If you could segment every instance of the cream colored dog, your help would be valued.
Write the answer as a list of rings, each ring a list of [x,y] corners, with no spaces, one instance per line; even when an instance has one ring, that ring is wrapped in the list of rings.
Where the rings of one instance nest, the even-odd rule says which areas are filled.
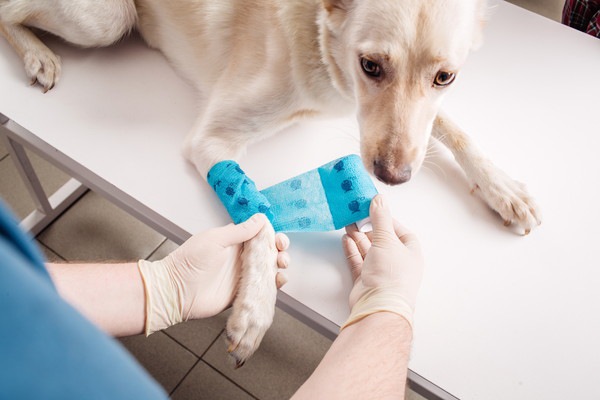
[[[177,0],[0,0],[0,31],[23,59],[28,77],[49,91],[60,77],[60,59],[28,29],[34,27],[51,32],[77,45],[87,47],[109,45],[136,28],[150,46],[160,49],[179,72],[207,97],[206,105],[185,142],[185,154],[203,177],[218,160],[238,158],[248,144],[275,133],[301,118],[325,114],[356,113],[361,129],[361,153],[366,167],[381,181],[393,185],[408,181],[421,167],[432,135],[449,148],[485,202],[502,217],[506,224],[516,223],[527,233],[540,222],[537,208],[522,184],[512,180],[479,153],[469,137],[439,112],[441,100],[453,82],[469,52],[480,43],[485,10],[484,0]],[[242,283],[226,328],[231,351],[239,366],[254,352],[272,321],[275,299],[276,254],[273,229],[267,229],[245,246]]]

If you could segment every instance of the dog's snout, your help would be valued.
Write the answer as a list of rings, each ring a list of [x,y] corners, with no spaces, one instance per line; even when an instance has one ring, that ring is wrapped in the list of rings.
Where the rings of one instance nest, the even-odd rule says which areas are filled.
[[[405,165],[397,168],[390,166],[374,161],[374,173],[377,178],[381,181],[387,184],[391,185],[395,185],[404,183],[410,180],[412,171],[412,167],[409,165]]]

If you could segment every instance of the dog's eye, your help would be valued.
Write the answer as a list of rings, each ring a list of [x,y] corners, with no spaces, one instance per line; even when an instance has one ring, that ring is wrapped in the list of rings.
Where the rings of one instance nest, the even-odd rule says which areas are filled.
[[[445,71],[439,71],[436,75],[435,79],[434,80],[434,85],[440,87],[447,86],[451,84],[454,80],[456,75],[454,73]]]
[[[368,76],[372,77],[377,78],[381,76],[381,69],[380,65],[364,57],[361,57],[360,62],[361,60],[361,66],[363,70]]]

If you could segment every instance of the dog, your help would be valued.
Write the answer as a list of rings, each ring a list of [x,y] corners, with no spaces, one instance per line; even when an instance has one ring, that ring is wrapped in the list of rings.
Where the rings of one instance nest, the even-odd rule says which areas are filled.
[[[0,31],[23,60],[27,77],[48,91],[58,82],[61,70],[60,59],[38,39],[32,28],[48,31],[80,47],[109,46],[136,28],[149,46],[160,50],[172,64],[207,100],[184,144],[184,154],[204,178],[213,164],[223,160],[240,158],[248,144],[276,133],[300,119],[313,116],[355,113],[360,126],[361,154],[366,168],[382,182],[392,185],[404,183],[420,170],[431,140],[438,140],[450,149],[478,194],[509,225],[514,222],[527,234],[540,223],[539,209],[523,185],[511,179],[484,156],[469,137],[440,111],[441,101],[453,84],[469,52],[480,45],[487,9],[483,0],[169,0],[0,0]],[[276,253],[273,228],[269,226],[244,246],[241,283],[226,330],[230,353],[239,367],[253,354],[272,322],[276,296]]]

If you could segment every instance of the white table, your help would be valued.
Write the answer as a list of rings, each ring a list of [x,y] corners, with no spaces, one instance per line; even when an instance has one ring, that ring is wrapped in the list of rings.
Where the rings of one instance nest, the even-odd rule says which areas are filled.
[[[600,211],[599,105],[600,41],[506,3],[499,3],[487,27],[484,48],[473,54],[446,102],[446,111],[471,134],[490,157],[514,178],[526,182],[543,209],[544,223],[525,238],[502,226],[502,221],[469,193],[468,183],[445,149],[434,158],[436,166],[429,166],[407,184],[393,188],[378,187],[392,199],[395,216],[418,233],[426,253],[427,268],[418,302],[411,379],[433,398],[490,399],[600,399],[600,297]],[[80,50],[51,39],[51,47],[64,59],[63,77],[56,88],[46,94],[28,86],[20,62],[5,41],[0,41],[0,112],[10,119],[6,124],[18,152],[21,143],[64,168],[86,186],[97,191],[179,243],[198,230],[228,222],[228,216],[209,187],[180,154],[180,145],[196,115],[194,93],[173,71],[159,53],[147,49],[139,39],[130,39],[108,49]],[[340,232],[291,235],[293,263],[279,305],[332,337],[348,313],[346,299],[351,285],[339,242]],[[251,148],[240,164],[262,188],[351,152],[358,152],[356,125],[351,117],[347,119],[306,122]],[[52,206],[82,194],[77,182],[72,182],[45,210],[52,215]],[[32,227],[37,220],[48,218],[38,213],[29,220]]]

